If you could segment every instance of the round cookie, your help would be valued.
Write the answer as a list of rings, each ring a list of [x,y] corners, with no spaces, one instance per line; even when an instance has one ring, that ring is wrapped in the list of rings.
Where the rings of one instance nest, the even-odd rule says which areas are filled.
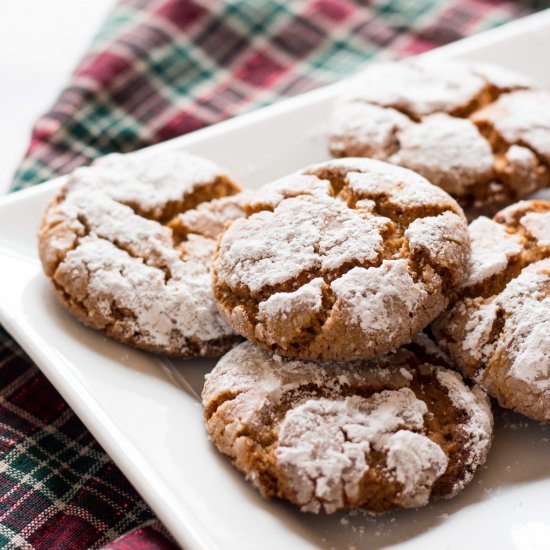
[[[425,505],[431,496],[447,498],[455,495],[471,480],[477,468],[484,463],[491,443],[493,422],[487,398],[479,388],[469,389],[457,373],[441,365],[439,358],[429,355],[422,346],[415,344],[369,361],[357,361],[350,363],[314,363],[274,356],[248,341],[228,352],[207,377],[202,396],[208,434],[218,449],[228,456],[265,497],[285,498],[307,512],[333,512],[344,509],[361,508],[373,513],[381,513],[394,508],[412,508]]]
[[[344,360],[369,357],[407,343],[446,308],[450,294],[462,283],[468,262],[469,246],[466,221],[459,206],[449,195],[420,176],[406,169],[371,159],[342,159],[313,166],[261,188],[247,204],[248,217],[234,221],[221,237],[213,267],[214,294],[221,313],[239,334],[282,355],[318,360]]]
[[[391,162],[414,170],[454,196],[463,207],[489,210],[504,206],[550,184],[550,93],[541,89],[524,77],[495,66],[470,64],[456,61],[408,62],[379,63],[371,65],[350,83],[349,89],[337,102],[329,127],[329,148],[334,157],[367,156]]]
[[[434,322],[431,329],[439,343],[452,357],[463,374],[480,385],[504,407],[515,410],[535,419],[550,422],[550,201],[522,201],[503,210],[493,220],[483,217],[479,218],[470,224],[472,250],[470,275],[452,308]]]
[[[153,155],[110,155],[85,168],[77,169],[47,208],[42,218],[38,236],[40,257],[46,274],[51,280],[57,297],[80,321],[120,341],[150,351],[177,356],[219,356],[240,340],[219,315],[211,293],[210,263],[215,250],[215,239],[226,221],[242,216],[241,195],[233,196],[241,189],[227,177],[219,167],[204,159],[180,152],[166,152]]]

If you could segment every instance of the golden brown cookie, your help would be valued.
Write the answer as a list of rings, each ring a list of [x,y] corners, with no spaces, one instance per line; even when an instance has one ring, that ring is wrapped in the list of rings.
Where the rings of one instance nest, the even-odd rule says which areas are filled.
[[[97,161],[90,167],[78,169],[72,174],[44,213],[38,236],[40,257],[46,274],[51,280],[57,297],[80,321],[120,341],[151,351],[178,356],[219,355],[236,343],[238,338],[219,315],[211,293],[210,262],[215,249],[215,239],[226,221],[243,215],[239,196],[233,196],[241,189],[210,161],[181,152],[167,152],[147,156],[114,154]]]
[[[388,161],[414,170],[454,196],[462,206],[489,209],[504,206],[550,184],[550,93],[539,89],[524,77],[495,66],[470,64],[456,61],[408,62],[374,63],[351,82],[349,88],[337,103],[330,124],[329,147],[334,156],[366,156]]]
[[[449,296],[463,280],[468,263],[469,247],[466,222],[460,207],[449,195],[420,176],[406,169],[371,159],[342,159],[313,166],[260,189],[247,205],[248,217],[234,222],[220,239],[217,255],[213,265],[214,294],[222,314],[238,333],[282,355],[319,360],[344,360],[370,357],[408,342],[447,306]]]
[[[471,272],[456,303],[433,324],[432,330],[441,346],[447,350],[465,376],[477,382],[504,407],[513,409],[535,419],[550,422],[550,201],[523,201],[504,209],[492,220],[482,217],[469,224],[472,245]]]
[[[381,513],[394,508],[411,508],[425,505],[431,496],[447,498],[455,495],[471,480],[477,468],[484,463],[491,443],[493,421],[487,398],[479,388],[469,389],[458,374],[442,365],[437,357],[429,355],[422,346],[415,344],[372,360],[347,363],[314,363],[275,356],[246,341],[227,353],[207,377],[202,396],[208,434],[218,449],[228,456],[265,497],[285,498],[307,512],[333,512],[344,509],[361,508],[374,513]]]

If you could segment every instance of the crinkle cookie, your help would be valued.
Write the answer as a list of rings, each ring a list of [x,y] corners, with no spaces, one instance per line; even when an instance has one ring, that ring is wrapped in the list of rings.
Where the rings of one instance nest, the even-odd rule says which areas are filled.
[[[504,206],[550,184],[550,92],[538,88],[524,77],[495,66],[478,65],[455,61],[434,62],[385,62],[371,65],[350,83],[350,87],[337,103],[329,127],[329,148],[334,156],[366,156],[388,161],[412,169],[453,195],[463,207],[493,209]]]
[[[425,505],[431,496],[447,498],[455,495],[471,480],[477,468],[484,463],[491,444],[493,421],[487,398],[478,387],[468,388],[458,373],[442,366],[436,357],[430,357],[421,346],[415,344],[369,361],[358,361],[347,364],[306,362],[274,356],[249,342],[244,342],[225,355],[207,378],[202,397],[208,434],[218,449],[228,456],[265,497],[285,498],[307,512],[333,512],[344,509],[361,508],[373,513],[381,513],[394,508],[412,508]]]
[[[406,169],[371,159],[342,159],[313,166],[268,185],[257,192],[247,205],[248,217],[234,221],[220,239],[217,255],[213,264],[214,294],[222,314],[239,334],[282,355],[319,360],[345,360],[370,357],[411,341],[412,337],[443,311],[453,290],[461,284],[468,264],[469,246],[466,221],[459,206],[449,195],[420,176]]]
[[[219,355],[236,343],[238,338],[218,313],[211,292],[210,262],[215,250],[215,239],[227,221],[243,215],[239,195],[240,188],[227,177],[219,167],[204,159],[180,152],[166,152],[147,156],[113,154],[73,173],[43,214],[38,236],[40,257],[46,274],[51,280],[56,294],[65,307],[83,323],[101,331],[117,340],[151,351],[178,356]]]
[[[492,219],[481,217],[470,224],[470,233],[472,245],[471,272],[456,303],[432,325],[432,330],[441,346],[447,350],[465,376],[477,382],[504,407],[515,410],[535,419],[550,422],[550,201],[523,201],[504,209]]]

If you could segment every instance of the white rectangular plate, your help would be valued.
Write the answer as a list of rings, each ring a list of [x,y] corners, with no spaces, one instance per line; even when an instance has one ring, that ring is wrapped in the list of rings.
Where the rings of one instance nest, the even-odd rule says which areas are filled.
[[[281,502],[265,502],[206,440],[199,400],[204,375],[215,363],[207,360],[170,361],[124,347],[77,323],[56,303],[37,259],[35,237],[38,221],[44,206],[62,183],[62,179],[0,199],[0,320],[48,377],[186,550],[350,548],[449,549],[475,548],[526,549],[550,548],[550,517],[548,513],[550,428],[512,414],[497,413],[496,440],[486,468],[478,474],[471,486],[454,500],[435,503],[421,510],[390,514],[376,519],[359,514],[347,514],[328,517],[303,514]],[[181,148],[207,157],[225,166],[237,180],[253,187],[327,156],[323,125],[341,83],[284,102],[149,149],[140,154],[160,149]],[[435,51],[427,55],[493,62],[522,71],[550,87],[547,54],[550,49],[550,12],[546,12]]]

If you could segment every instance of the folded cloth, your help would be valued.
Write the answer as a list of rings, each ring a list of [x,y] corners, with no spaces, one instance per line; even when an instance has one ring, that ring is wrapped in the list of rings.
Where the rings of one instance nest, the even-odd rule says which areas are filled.
[[[510,0],[381,0],[366,2],[347,0],[254,0],[122,0],[117,4],[52,109],[36,123],[29,148],[16,175],[13,190],[31,186],[89,162],[97,156],[113,151],[129,151],[165,140],[338,79],[352,73],[373,57],[397,57],[418,53],[505,22],[543,7],[548,2],[518,2]],[[164,528],[59,395],[7,333],[0,331],[0,548],[66,549],[97,548],[107,544],[109,549],[176,547]]]

